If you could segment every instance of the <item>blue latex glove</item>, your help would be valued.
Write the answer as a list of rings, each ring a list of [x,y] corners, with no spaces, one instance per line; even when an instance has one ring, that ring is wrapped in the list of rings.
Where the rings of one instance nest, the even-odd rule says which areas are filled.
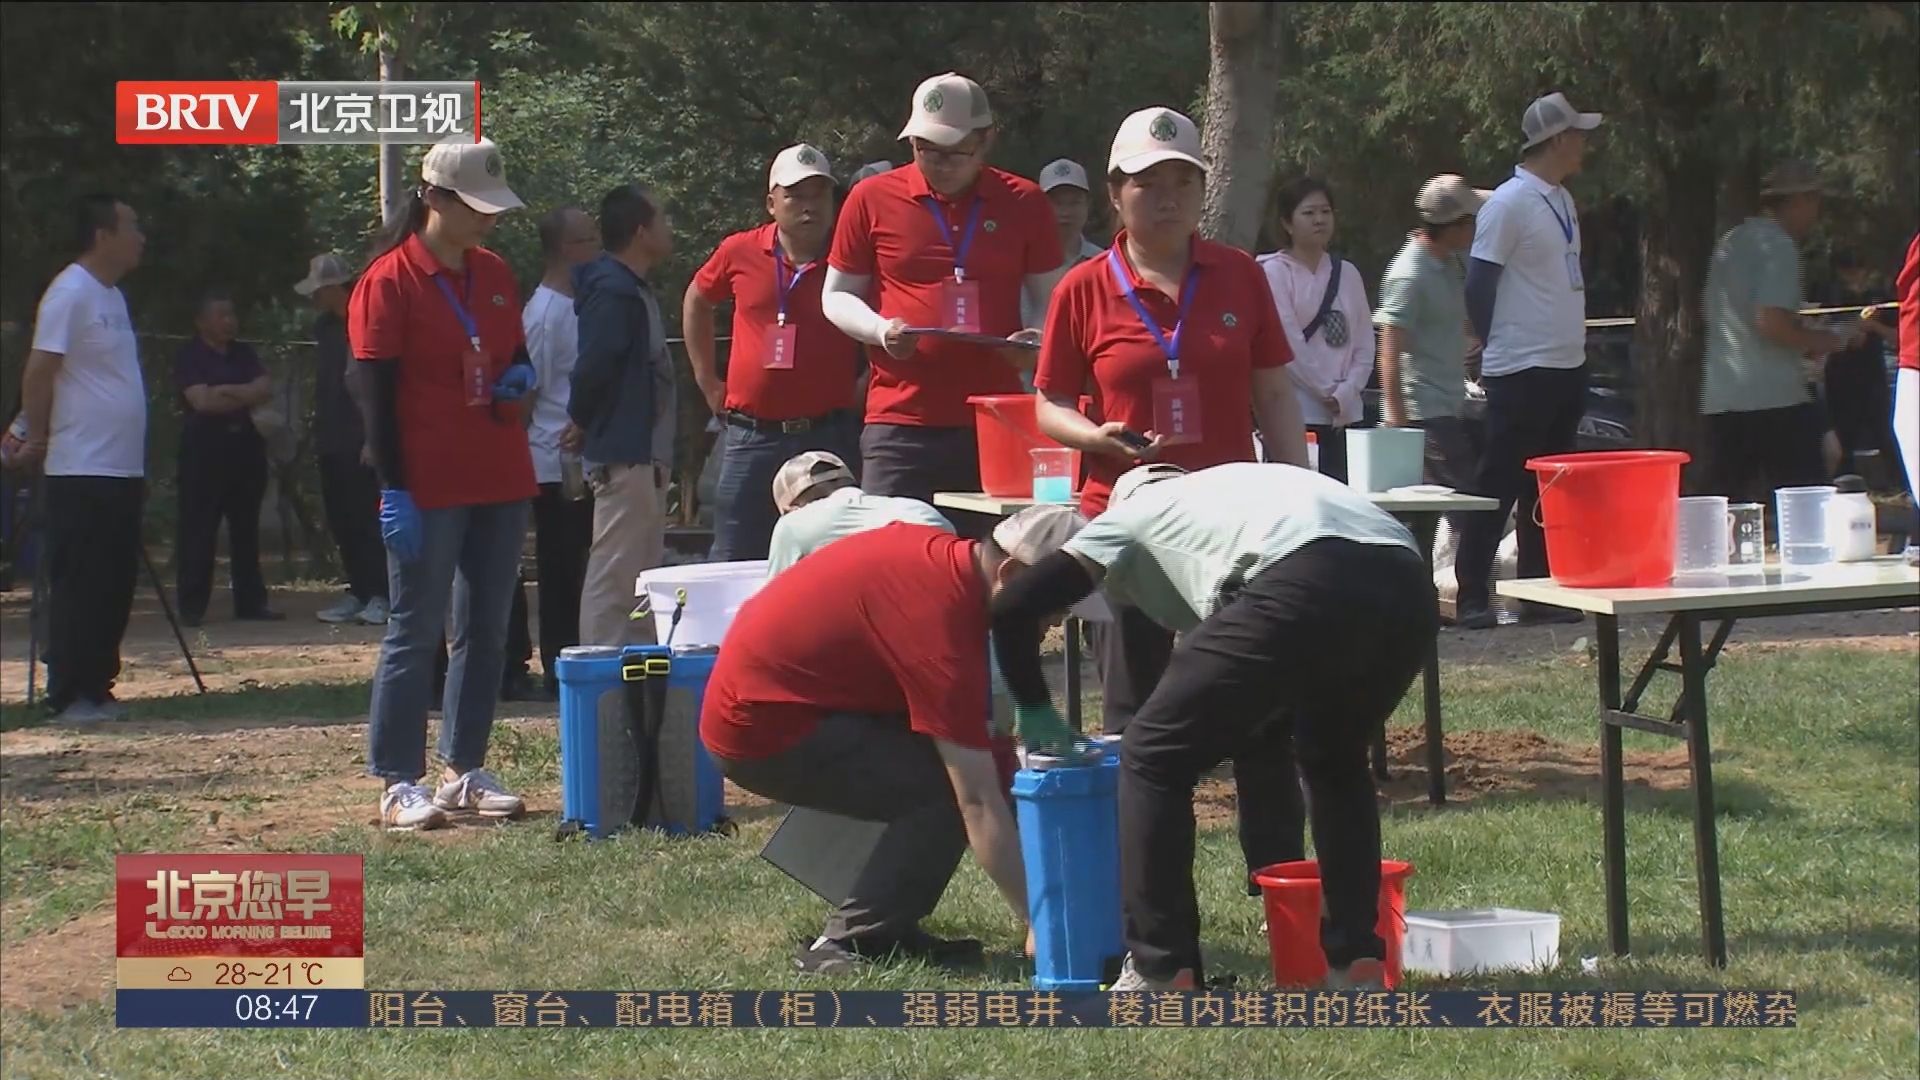
[[[1031,752],[1047,754],[1068,754],[1077,748],[1075,734],[1055,707],[1050,703],[1040,706],[1014,706],[1014,728],[1024,746]]]
[[[388,489],[382,491],[379,518],[382,537],[390,551],[404,564],[414,562],[420,555],[423,529],[419,513],[409,493],[403,490]]]
[[[493,400],[510,402],[519,401],[534,389],[537,380],[534,368],[528,364],[516,363],[509,366],[492,389]]]

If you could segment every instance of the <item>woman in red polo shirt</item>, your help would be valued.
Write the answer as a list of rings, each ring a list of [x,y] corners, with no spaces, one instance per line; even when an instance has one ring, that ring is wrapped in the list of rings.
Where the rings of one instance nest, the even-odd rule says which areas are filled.
[[[382,489],[380,519],[387,548],[391,611],[371,694],[367,771],[386,783],[380,817],[387,828],[422,829],[444,825],[450,811],[516,818],[525,806],[483,768],[501,679],[505,638],[531,499],[537,491],[520,402],[534,385],[513,274],[501,257],[481,246],[500,214],[524,206],[507,186],[498,147],[485,140],[435,145],[422,160],[422,181],[358,282],[349,304],[349,333],[356,360],[353,383],[365,419],[368,447]],[[438,751],[444,769],[440,784],[426,788],[424,743],[434,669],[451,598],[454,622]]]
[[[1198,236],[1206,176],[1197,128],[1188,117],[1159,106],[1134,113],[1123,122],[1112,144],[1106,186],[1122,228],[1106,254],[1070,269],[1055,291],[1046,322],[1035,380],[1039,428],[1052,439],[1083,452],[1087,466],[1080,507],[1088,518],[1103,512],[1116,478],[1142,460],[1169,461],[1190,471],[1252,459],[1255,421],[1272,460],[1307,466],[1303,420],[1283,368],[1293,358],[1262,273],[1249,254]],[[1114,604],[1112,624],[1098,627],[1105,731],[1119,734],[1158,682],[1172,652],[1173,635],[1135,608]],[[1295,810],[1289,841],[1279,813],[1261,810],[1277,795],[1298,802],[1297,784],[1256,781],[1263,763],[1235,758],[1244,845],[1250,861],[1276,850],[1299,859],[1301,825]],[[1090,389],[1097,422],[1077,412],[1078,397]]]
[[[1894,428],[1910,490],[1920,504],[1920,233],[1916,233],[1910,242],[1904,265],[1896,280],[1896,294],[1898,298],[1898,370],[1896,374]],[[1916,509],[1916,530],[1904,552],[1906,563],[1920,566],[1920,509]]]

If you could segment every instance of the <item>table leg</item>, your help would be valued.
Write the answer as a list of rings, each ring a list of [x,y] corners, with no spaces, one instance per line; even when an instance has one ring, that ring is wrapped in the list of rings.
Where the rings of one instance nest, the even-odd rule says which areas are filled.
[[[1068,720],[1075,731],[1085,732],[1081,707],[1082,690],[1081,685],[1081,621],[1076,617],[1070,615],[1064,620],[1063,629],[1065,673],[1064,681]]]
[[[1698,614],[1686,613],[1678,614],[1682,686],[1690,764],[1695,799],[1694,824],[1697,875],[1704,949],[1710,964],[1723,969],[1727,961],[1717,850],[1717,837],[1711,768],[1706,691],[1706,673],[1709,660],[1703,655]]]
[[[1622,729],[1611,719],[1622,707],[1618,617],[1596,614],[1597,663],[1601,718],[1600,724],[1603,831],[1603,876],[1610,949],[1618,957],[1629,953],[1629,936],[1625,841],[1623,749]]]

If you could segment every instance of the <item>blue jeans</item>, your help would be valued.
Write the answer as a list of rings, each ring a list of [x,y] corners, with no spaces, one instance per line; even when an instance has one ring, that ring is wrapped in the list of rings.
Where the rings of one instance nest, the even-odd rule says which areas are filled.
[[[388,554],[388,570],[391,610],[372,689],[368,735],[368,773],[390,782],[416,782],[426,774],[425,736],[436,658],[445,628],[450,592],[454,621],[438,745],[439,760],[460,773],[483,766],[501,684],[508,621],[527,524],[528,501],[420,511],[423,535],[420,556],[405,566]]]
[[[719,444],[724,457],[715,488],[714,541],[708,559],[718,562],[767,559],[778,512],[770,490],[775,474],[786,461],[806,451],[825,450],[841,457],[858,478],[861,472],[857,428],[849,416],[815,424],[807,432],[785,433],[765,427],[751,428],[727,421]]]

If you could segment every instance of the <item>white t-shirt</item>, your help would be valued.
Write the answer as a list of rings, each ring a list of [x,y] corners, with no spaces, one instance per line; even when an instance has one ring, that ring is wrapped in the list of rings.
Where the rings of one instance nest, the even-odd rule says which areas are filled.
[[[578,357],[578,327],[572,299],[542,284],[536,288],[523,309],[523,325],[528,352],[536,373],[536,397],[528,438],[537,482],[542,484],[562,482],[559,437],[567,422],[572,373]]]
[[[123,293],[117,288],[104,285],[77,262],[66,267],[43,294],[37,313],[32,348],[64,357],[55,380],[45,472],[50,476],[144,477],[147,401],[134,330]]]
[[[1482,373],[1487,376],[1505,375],[1529,368],[1573,369],[1585,363],[1585,293],[1579,265],[1582,235],[1572,197],[1563,187],[1548,184],[1519,165],[1511,178],[1499,186],[1478,213],[1471,258],[1503,266],[1489,333],[1482,356]]]
[[[1099,515],[1063,546],[1106,570],[1102,587],[1110,598],[1137,607],[1164,627],[1186,633],[1214,614],[1246,582],[1314,540],[1328,537],[1419,552],[1408,529],[1347,484],[1290,464],[1228,463],[1143,486],[1123,503]]]

